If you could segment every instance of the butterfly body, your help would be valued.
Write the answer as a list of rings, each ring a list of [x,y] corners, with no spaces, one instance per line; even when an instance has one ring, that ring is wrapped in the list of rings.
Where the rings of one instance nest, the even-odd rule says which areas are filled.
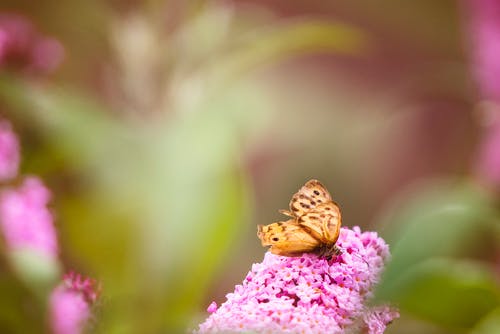
[[[341,223],[341,215],[339,207],[334,203],[329,193],[323,185],[317,180],[310,180],[295,194],[293,195],[289,205],[290,210],[281,210],[280,212],[290,217],[287,221],[278,222],[263,226],[264,225],[258,225],[258,236],[261,240],[263,246],[271,246],[270,250],[273,254],[289,256],[296,256],[306,252],[315,252],[324,257],[329,257],[339,252],[335,245],[339,236]]]

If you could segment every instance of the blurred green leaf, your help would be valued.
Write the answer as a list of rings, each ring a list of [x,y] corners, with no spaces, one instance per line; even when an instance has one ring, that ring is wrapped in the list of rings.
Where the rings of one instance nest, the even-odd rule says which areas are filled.
[[[54,286],[58,285],[61,274],[61,269],[58,260],[29,249],[22,249],[8,252],[8,256],[13,270],[19,279],[27,285],[27,286],[40,300],[44,301],[50,293]]]
[[[15,271],[17,269],[11,267],[7,262],[3,262],[8,258],[2,258],[0,261],[0,289],[2,292],[2,298],[0,298],[0,333],[45,333],[46,319],[47,296],[42,294],[49,292],[34,291],[34,287],[27,282],[20,279]]]
[[[68,158],[67,162],[81,166],[90,162],[97,163],[103,156],[105,157],[126,145],[127,129],[111,117],[111,112],[94,101],[88,96],[77,95],[67,90],[50,86],[44,88],[26,83],[16,78],[3,75],[0,79],[0,97],[13,111],[12,116],[45,132],[47,138]],[[111,146],[120,144],[117,148]]]
[[[395,289],[399,292],[395,300],[402,310],[409,312],[421,318],[447,327],[458,328],[470,328],[486,314],[488,313],[500,303],[500,292],[495,280],[494,274],[486,265],[475,262],[469,262],[457,260],[435,259],[430,259],[412,267],[402,274]]]
[[[289,57],[314,52],[328,52],[346,55],[360,55],[368,49],[368,39],[362,31],[345,24],[306,20],[301,22],[286,23],[256,30],[241,37],[239,42],[241,46],[217,58],[211,67],[206,66],[210,71],[207,77],[214,77],[226,83],[256,67]]]
[[[471,333],[474,334],[495,334],[500,333],[500,307],[498,307],[492,311],[483,318],[478,323]]]
[[[393,206],[397,209],[391,210],[381,220],[382,224],[394,228],[386,238],[391,246],[392,259],[388,265],[384,274],[384,279],[378,291],[380,297],[390,299],[399,293],[394,288],[403,273],[419,262],[434,257],[469,255],[475,242],[479,241],[477,236],[483,236],[486,231],[495,231],[493,222],[496,214],[492,201],[487,195],[470,183],[439,180],[434,180],[417,189],[410,190],[407,196],[402,196]]]
[[[499,302],[499,288],[486,266],[471,262],[450,259],[465,256],[469,256],[482,247],[489,247],[484,236],[492,236],[491,245],[493,247],[497,213],[491,199],[472,183],[435,180],[418,189],[411,190],[394,205],[395,209],[383,218],[382,222],[395,229],[388,238],[392,253],[392,259],[387,268],[377,292],[377,297],[400,305],[403,310],[443,326],[458,328],[470,328]]]

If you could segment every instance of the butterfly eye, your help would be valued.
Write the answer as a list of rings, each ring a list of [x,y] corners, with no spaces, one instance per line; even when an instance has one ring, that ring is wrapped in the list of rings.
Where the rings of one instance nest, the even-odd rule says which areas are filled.
[[[276,242],[280,240],[279,239],[278,237],[274,237],[273,236],[272,241]]]

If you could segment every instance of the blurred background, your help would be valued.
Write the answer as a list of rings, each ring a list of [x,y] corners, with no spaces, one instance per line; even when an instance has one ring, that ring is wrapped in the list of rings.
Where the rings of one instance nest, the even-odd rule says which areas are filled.
[[[55,215],[64,268],[80,271],[102,282],[102,293],[89,333],[173,333],[195,328],[207,315],[206,308],[213,300],[220,304],[265,252],[256,236],[256,225],[283,219],[277,210],[286,208],[291,196],[306,181],[314,177],[325,184],[342,209],[344,226],[376,231],[389,242],[393,256],[375,297],[399,307],[402,316],[390,326],[386,333],[500,333],[500,234],[498,204],[500,174],[500,122],[498,81],[493,82],[480,73],[500,73],[500,10],[487,10],[496,1],[413,1],[400,6],[398,1],[176,1],[54,1],[2,0],[0,20],[27,21],[30,26],[18,34],[25,41],[0,58],[0,114],[11,121],[22,145],[22,173],[39,175],[53,192],[52,209]],[[0,328],[3,333],[28,333],[44,327],[30,305],[36,301],[2,263],[2,290],[14,289],[0,301]],[[51,38],[51,47],[33,50],[33,39]],[[481,34],[487,20],[490,34]]]

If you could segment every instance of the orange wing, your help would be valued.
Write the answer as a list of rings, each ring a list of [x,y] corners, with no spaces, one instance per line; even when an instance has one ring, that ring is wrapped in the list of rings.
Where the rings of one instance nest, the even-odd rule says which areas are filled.
[[[302,216],[298,218],[298,224],[301,226],[315,238],[325,244],[330,245],[335,244],[339,236],[341,224],[341,215],[339,207],[331,201],[330,202],[319,205]]]
[[[290,212],[281,212],[293,217],[300,217],[304,215],[308,212],[325,203],[332,202],[332,197],[324,186],[318,181],[313,179],[309,181],[295,194],[293,196],[289,204]]]
[[[309,234],[304,228],[299,225],[295,219],[291,219],[285,222],[277,222],[265,226],[261,225],[258,225],[258,232],[257,234],[260,239],[263,246],[271,246],[270,249],[271,253],[278,255],[293,256],[300,255],[301,253],[313,251],[319,246],[319,241]]]

